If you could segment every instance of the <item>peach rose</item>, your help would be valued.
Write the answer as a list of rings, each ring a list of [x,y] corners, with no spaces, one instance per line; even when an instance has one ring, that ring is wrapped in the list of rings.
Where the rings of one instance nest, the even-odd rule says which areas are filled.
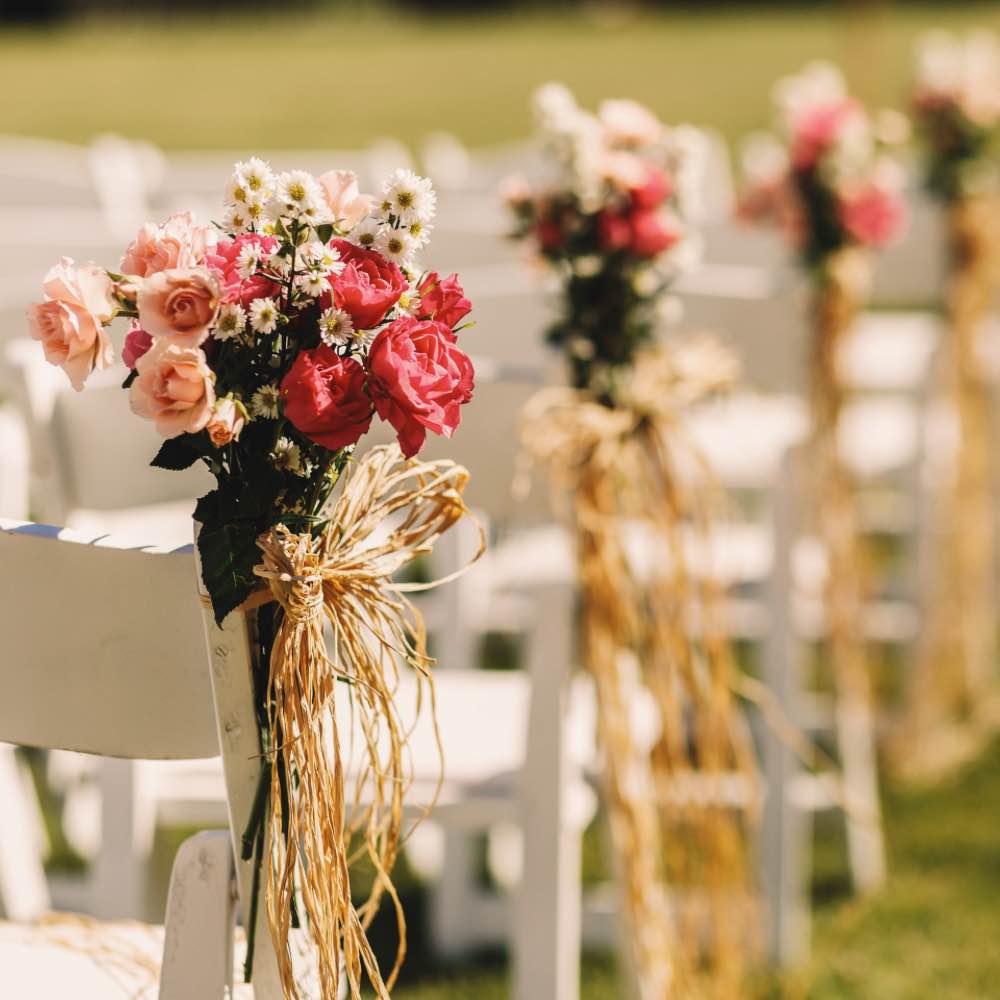
[[[201,348],[184,346],[165,340],[158,340],[136,363],[137,376],[130,389],[130,404],[133,412],[154,422],[158,432],[166,438],[172,438],[184,433],[196,433],[206,427],[212,415],[215,398],[211,371]]]
[[[27,315],[31,336],[42,344],[46,359],[52,364],[62,367],[75,390],[81,391],[86,379],[93,370],[108,368],[113,359],[112,346],[104,326],[113,317],[114,305],[112,294],[113,284],[105,271],[92,263],[78,269],[70,258],[65,257],[46,274],[42,286],[46,296],[45,301],[29,305]]]
[[[245,424],[246,412],[243,406],[231,397],[227,396],[216,401],[206,429],[213,444],[217,447],[221,447],[238,438]]]
[[[140,326],[155,338],[167,338],[180,346],[192,347],[201,344],[206,338],[218,314],[221,296],[221,288],[215,275],[207,268],[176,268],[155,273],[140,284],[136,300]]]
[[[120,265],[122,273],[144,277],[169,269],[196,266],[203,263],[212,240],[213,231],[208,227],[195,225],[193,212],[175,213],[162,224],[145,223],[123,256]]]
[[[370,213],[373,202],[372,196],[360,193],[356,174],[352,171],[340,170],[330,170],[319,176],[318,181],[323,190],[328,207],[342,230],[351,229]]]

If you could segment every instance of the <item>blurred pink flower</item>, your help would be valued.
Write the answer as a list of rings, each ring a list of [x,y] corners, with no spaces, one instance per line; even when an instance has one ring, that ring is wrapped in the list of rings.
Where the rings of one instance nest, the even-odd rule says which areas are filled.
[[[152,345],[153,339],[149,333],[141,328],[138,324],[133,324],[125,339],[122,352],[122,360],[128,368],[135,369],[138,359],[144,355]]]
[[[46,359],[52,364],[62,367],[75,390],[81,391],[86,379],[93,370],[107,368],[112,362],[113,354],[110,340],[103,326],[113,317],[112,282],[104,270],[92,264],[77,269],[72,259],[65,257],[47,272],[42,285],[47,300],[28,306],[27,315],[31,336],[42,343]]]

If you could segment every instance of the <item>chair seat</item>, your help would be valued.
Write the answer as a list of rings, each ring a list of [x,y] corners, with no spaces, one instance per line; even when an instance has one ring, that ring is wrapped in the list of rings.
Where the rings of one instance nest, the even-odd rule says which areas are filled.
[[[3,1000],[156,1000],[159,990],[159,971],[163,947],[163,927],[132,922],[104,923],[71,915],[56,914],[34,925],[0,923],[0,971]],[[239,934],[236,946],[234,1000],[253,1000],[252,987],[241,983],[245,942]]]

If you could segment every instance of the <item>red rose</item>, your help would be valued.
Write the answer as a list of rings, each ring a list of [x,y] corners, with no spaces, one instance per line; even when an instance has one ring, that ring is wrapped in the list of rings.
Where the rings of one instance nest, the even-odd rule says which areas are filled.
[[[645,164],[646,178],[642,185],[631,189],[631,198],[634,205],[638,208],[649,209],[659,207],[672,193],[671,179],[667,173],[652,164]]]
[[[401,317],[380,331],[371,346],[367,361],[370,392],[377,414],[394,427],[403,455],[410,458],[422,448],[428,430],[450,438],[461,420],[460,407],[471,399],[474,386],[474,370],[470,358],[456,346],[456,338],[448,327],[437,321]]]
[[[453,329],[472,309],[472,304],[464,295],[464,291],[459,283],[457,273],[441,280],[437,272],[431,272],[420,285],[418,290],[421,304],[420,318],[437,320]]]
[[[631,236],[631,250],[634,255],[641,258],[652,258],[662,253],[678,241],[680,235],[677,231],[666,226],[662,218],[654,211],[640,210],[632,213],[630,218]]]
[[[372,404],[365,390],[366,375],[363,367],[356,359],[340,357],[331,347],[321,345],[315,349],[303,351],[297,356],[281,384],[285,416],[307,438],[333,451],[356,443],[368,430],[372,417]]]
[[[556,220],[550,217],[543,217],[535,224],[535,234],[541,248],[545,251],[554,251],[560,249],[564,242],[564,236],[562,228]]]
[[[241,278],[238,267],[238,257],[245,246],[252,245],[259,247],[262,265],[266,262],[266,258],[280,246],[278,238],[252,233],[230,239],[220,239],[215,247],[206,254],[205,265],[215,272],[223,291],[222,301],[226,303],[238,303],[246,309],[254,299],[276,296],[281,289],[277,283],[261,275],[253,275],[248,278]]]
[[[628,218],[616,212],[605,210],[599,213],[597,220],[600,245],[605,252],[615,252],[625,249],[630,245],[632,238],[632,230]]]
[[[343,271],[330,279],[334,302],[337,307],[346,310],[351,316],[355,330],[371,329],[379,324],[407,288],[407,282],[399,267],[376,252],[356,246],[344,240],[335,240],[333,244],[339,252],[341,259],[345,264]]]

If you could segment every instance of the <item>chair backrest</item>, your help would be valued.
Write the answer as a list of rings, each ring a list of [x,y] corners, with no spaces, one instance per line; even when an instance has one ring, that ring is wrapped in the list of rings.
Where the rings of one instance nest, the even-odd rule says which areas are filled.
[[[216,756],[219,751],[192,553],[123,549],[106,539],[94,542],[45,525],[0,521],[0,563],[4,568],[4,582],[0,598],[0,633],[5,639],[0,661],[0,741],[131,758],[200,758]]]

